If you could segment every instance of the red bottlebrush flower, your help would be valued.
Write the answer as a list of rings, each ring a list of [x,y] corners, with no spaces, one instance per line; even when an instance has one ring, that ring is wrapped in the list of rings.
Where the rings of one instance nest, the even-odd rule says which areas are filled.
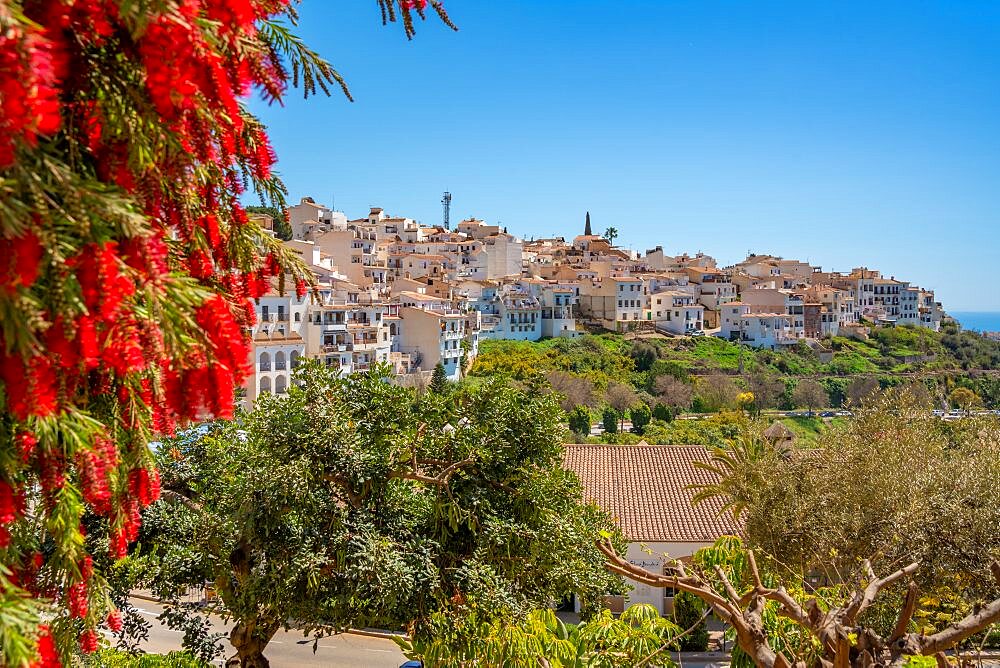
[[[10,544],[11,540],[11,536],[8,529],[4,526],[0,526],[0,549],[6,549]]]
[[[300,278],[296,280],[295,287],[296,294],[297,298],[301,300],[306,296],[307,292],[307,285],[305,280]]]
[[[16,439],[20,456],[22,462],[27,463],[31,460],[34,455],[37,444],[37,438],[30,432],[23,431],[18,433]]]
[[[0,291],[12,296],[21,287],[30,287],[36,280],[44,250],[37,236],[32,231],[25,231],[19,236],[11,238],[0,237]],[[0,100],[4,96],[0,91]]]
[[[111,502],[112,495],[110,487],[109,474],[117,468],[118,460],[117,450],[112,440],[99,436],[95,441],[93,449],[80,451],[76,455],[77,468],[80,481],[81,492],[84,499],[92,508],[96,514],[106,516],[110,514],[112,509]]]
[[[72,617],[83,619],[82,618],[86,617],[88,610],[88,586],[86,582],[79,582],[70,586],[67,592],[66,599],[66,604]]]
[[[44,451],[43,449],[39,456],[40,480],[42,488],[46,493],[51,494],[60,490],[65,485],[64,464],[61,453]]]
[[[252,278],[252,282],[250,288],[250,297],[257,298],[268,294],[271,290],[271,286],[263,272],[257,272]]]
[[[83,359],[87,368],[90,369],[94,368],[98,365],[99,351],[94,319],[86,315],[82,315],[77,320],[77,337],[79,344],[80,355]]]
[[[123,622],[121,612],[117,609],[113,609],[108,614],[106,621],[107,625],[111,631],[117,634],[121,632],[123,626]]]
[[[46,625],[39,626],[39,634],[36,646],[37,660],[31,664],[31,668],[61,668],[61,663],[50,628]]]
[[[166,245],[158,235],[151,237],[133,237],[119,242],[120,253],[124,262],[130,267],[140,272],[149,279],[153,279],[167,273],[168,269],[166,261],[167,253]]]
[[[72,334],[67,329],[66,322],[62,316],[58,316],[45,333],[45,344],[51,356],[55,357],[60,367],[64,369],[72,369],[77,365],[78,359],[77,345]]]
[[[94,629],[88,629],[79,636],[79,644],[81,652],[85,654],[92,654],[98,649],[98,635]]]
[[[20,141],[31,147],[37,143],[37,134],[52,134],[60,127],[59,82],[63,69],[63,56],[57,43],[45,37],[36,29],[29,29],[15,24],[7,27],[0,35],[0,97],[4,102],[0,111],[0,169],[14,163],[15,148]]]
[[[237,203],[232,206],[232,215],[234,224],[242,226],[247,224],[249,221],[248,217],[244,208]]]
[[[211,256],[201,249],[195,249],[189,254],[188,265],[188,269],[194,278],[207,279],[214,273],[214,269]]]
[[[24,513],[24,499],[23,492],[14,488],[6,480],[0,479],[0,524],[4,525],[8,525],[17,520]]]
[[[52,360],[44,355],[35,355],[26,361],[18,355],[7,356],[0,352],[0,378],[4,383],[7,400],[7,409],[19,420],[25,420],[30,416],[46,417],[55,413],[58,407],[58,379],[54,372]]]
[[[271,276],[278,276],[281,272],[281,267],[276,255],[273,253],[268,253],[264,261],[264,266],[261,272],[262,275]]]
[[[119,260],[116,250],[116,245],[109,241],[102,245],[88,244],[83,247],[78,255],[70,261],[70,265],[76,268],[76,274],[86,306],[91,316],[98,315],[106,322],[114,321],[124,300],[135,292],[135,286],[128,277],[120,273]]]
[[[131,316],[119,320],[107,333],[103,343],[101,358],[107,368],[113,369],[118,375],[123,376],[131,372],[142,370],[146,367],[146,362],[142,342],[141,333],[134,320]]]
[[[141,516],[137,504],[127,504],[128,515],[125,525],[125,536],[130,543],[137,540],[141,523]]]
[[[93,574],[93,559],[90,555],[86,555],[80,567],[81,577],[85,580],[89,580]]]
[[[112,558],[116,560],[123,559],[127,554],[127,541],[123,530],[114,530],[110,533],[109,540],[109,553]]]
[[[144,468],[140,468],[129,473],[129,486],[130,494],[139,500],[140,505],[144,507],[150,505],[158,499],[161,491],[159,474],[155,469],[151,471]]]

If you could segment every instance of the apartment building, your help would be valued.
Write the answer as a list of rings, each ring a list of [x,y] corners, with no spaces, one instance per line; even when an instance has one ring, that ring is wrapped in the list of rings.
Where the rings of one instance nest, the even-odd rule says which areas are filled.
[[[542,316],[542,304],[538,297],[520,285],[506,284],[494,290],[484,289],[483,298],[477,304],[477,309],[482,315],[482,327],[479,338],[486,339],[500,339],[537,341],[543,337]]]
[[[804,302],[803,294],[781,289],[754,289],[741,292],[740,301],[749,307],[749,313],[757,313],[768,314],[775,313],[789,316],[789,334],[797,338],[805,337]]]
[[[481,324],[479,311],[464,312],[442,304],[438,304],[433,308],[422,308],[415,306],[401,306],[396,331],[396,352],[410,355],[410,363],[415,369],[432,370],[439,362],[443,366],[447,377],[451,380],[459,380],[463,375],[462,360],[472,360],[478,352],[479,331]]]
[[[754,348],[764,348],[775,350],[781,346],[794,344],[804,339],[801,330],[793,326],[792,316],[784,313],[751,312],[752,305],[736,302],[721,306],[721,327],[718,336],[733,341],[737,341]]]
[[[581,285],[581,293],[579,297],[579,307],[582,317],[599,323],[603,327],[612,331],[627,331],[643,321],[644,315],[648,310],[647,306],[648,298],[643,280],[636,277],[615,277],[599,279]]]
[[[245,399],[251,403],[263,393],[285,394],[292,380],[292,372],[306,355],[306,321],[308,309],[308,298],[298,299],[294,293],[279,295],[275,292],[260,298],[255,307],[256,323],[251,332],[253,365],[254,371],[253,377],[247,379],[244,387]]]
[[[657,330],[678,335],[689,335],[694,332],[703,330],[705,307],[696,301],[696,297],[687,292],[675,290],[664,290],[653,294],[650,298],[650,305],[651,317]]]

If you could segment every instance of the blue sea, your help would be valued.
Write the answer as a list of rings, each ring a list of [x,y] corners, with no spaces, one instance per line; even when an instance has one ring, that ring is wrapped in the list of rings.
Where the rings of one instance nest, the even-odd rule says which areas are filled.
[[[994,332],[1000,331],[1000,312],[964,312],[960,311],[954,312],[949,311],[949,315],[958,320],[964,330],[970,330]]]

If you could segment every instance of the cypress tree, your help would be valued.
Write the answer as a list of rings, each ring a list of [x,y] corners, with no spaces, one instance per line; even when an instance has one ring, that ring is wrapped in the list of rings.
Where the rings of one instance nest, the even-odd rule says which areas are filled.
[[[586,218],[584,235],[588,236],[592,235],[591,223],[589,211],[586,214]]]
[[[434,369],[430,385],[430,390],[435,393],[440,394],[446,391],[447,387],[447,377],[445,369],[442,363],[439,362]]]

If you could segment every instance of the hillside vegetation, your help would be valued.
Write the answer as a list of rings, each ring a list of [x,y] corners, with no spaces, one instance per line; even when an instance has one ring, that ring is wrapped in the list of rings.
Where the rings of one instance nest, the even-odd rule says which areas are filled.
[[[929,407],[1000,408],[1000,344],[946,324],[940,332],[911,327],[875,329],[866,341],[834,336],[823,340],[819,352],[805,343],[777,351],[756,350],[717,338],[628,338],[615,334],[589,334],[573,339],[549,339],[537,342],[513,341],[483,341],[469,381],[500,375],[521,382],[538,384],[562,395],[566,413],[575,412],[581,438],[586,420],[605,422],[608,440],[629,440],[630,435],[612,433],[632,423],[631,430],[651,442],[690,442],[690,428],[674,425],[668,435],[663,426],[684,413],[718,413],[742,408],[753,414],[768,410],[821,409],[856,405],[878,390],[905,385]],[[809,424],[799,421],[787,425],[798,435],[807,438],[823,430],[824,423]],[[722,437],[717,424],[696,427],[708,443]]]

